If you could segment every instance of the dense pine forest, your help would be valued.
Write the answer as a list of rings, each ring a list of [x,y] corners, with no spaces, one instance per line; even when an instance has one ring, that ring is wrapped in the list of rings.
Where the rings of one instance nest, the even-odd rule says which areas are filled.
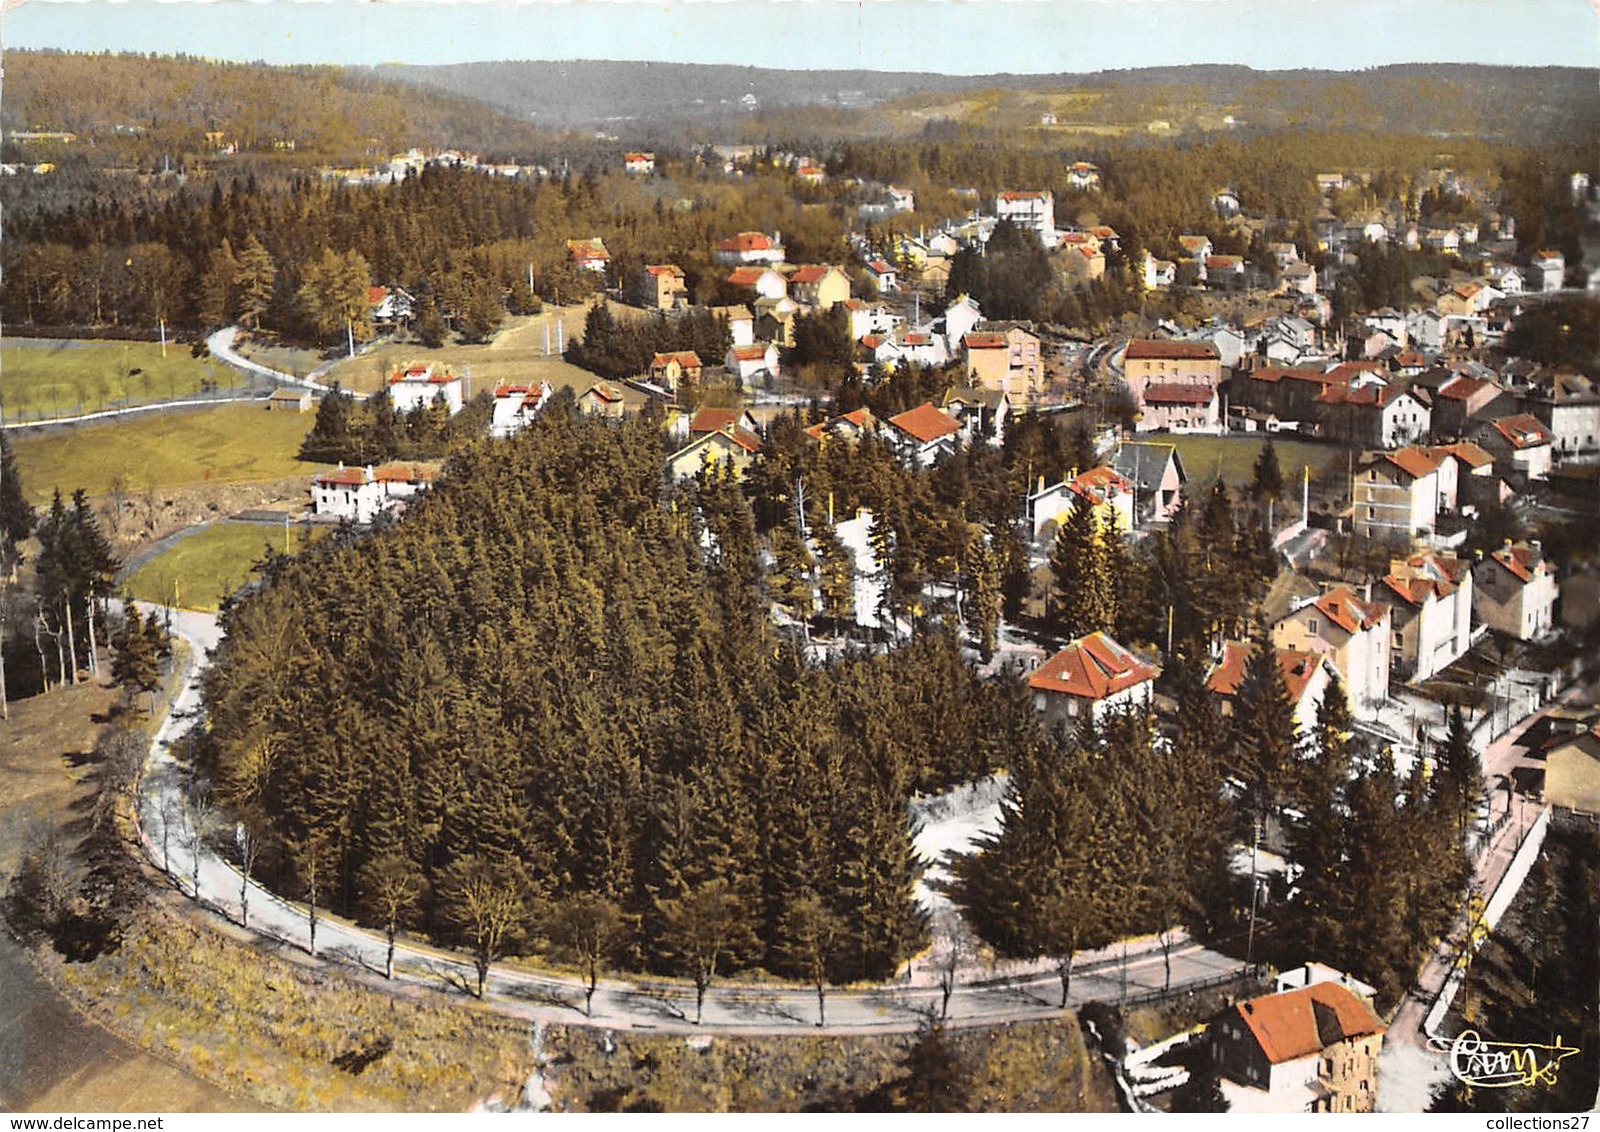
[[[381,923],[378,875],[399,870],[417,881],[416,921],[472,946],[462,922],[467,878],[484,877],[510,895],[531,948],[575,898],[600,898],[637,926],[636,957],[654,968],[690,972],[674,924],[687,908],[736,919],[741,928],[726,964],[798,973],[793,908],[800,904],[837,917],[844,927],[829,962],[834,978],[882,977],[918,948],[925,932],[909,893],[917,872],[905,812],[910,793],[974,778],[998,766],[1036,727],[1014,683],[977,681],[950,640],[934,634],[888,654],[810,663],[770,630],[757,537],[738,486],[715,480],[675,495],[662,491],[660,434],[644,421],[613,428],[550,412],[518,440],[458,455],[436,490],[400,524],[347,548],[274,563],[269,584],[227,613],[227,639],[207,679],[208,751],[219,799],[283,850],[267,869],[284,888]]]

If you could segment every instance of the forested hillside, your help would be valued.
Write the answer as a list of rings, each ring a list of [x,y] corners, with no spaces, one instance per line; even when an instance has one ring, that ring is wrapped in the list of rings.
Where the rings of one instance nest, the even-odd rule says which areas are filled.
[[[553,136],[476,101],[376,79],[337,67],[282,67],[218,62],[181,56],[95,55],[49,51],[6,51],[5,96],[0,118],[6,130],[72,132],[85,149],[92,142],[99,159],[158,168],[164,156],[178,167],[186,157],[211,156],[228,144],[245,153],[280,153],[299,166],[320,161],[375,162],[412,146],[467,149],[484,155],[511,154],[530,160],[555,150]]]
[[[693,973],[682,931],[688,913],[727,920],[725,968],[757,966],[799,974],[797,905],[842,924],[829,966],[834,978],[883,977],[920,945],[924,929],[910,893],[916,873],[905,809],[911,791],[973,779],[1025,744],[1037,725],[1016,684],[977,681],[948,640],[933,636],[889,654],[811,665],[771,633],[753,516],[736,483],[716,482],[670,497],[661,486],[662,437],[653,422],[583,423],[558,406],[515,441],[465,453],[406,521],[347,548],[275,563],[268,586],[230,611],[226,641],[207,678],[208,747],[218,798],[284,850],[266,869],[281,886],[383,923],[375,895],[385,874],[420,880],[417,920],[442,936],[473,945],[464,903],[476,881],[504,894],[524,950],[587,893],[639,924],[635,956],[655,968]]]

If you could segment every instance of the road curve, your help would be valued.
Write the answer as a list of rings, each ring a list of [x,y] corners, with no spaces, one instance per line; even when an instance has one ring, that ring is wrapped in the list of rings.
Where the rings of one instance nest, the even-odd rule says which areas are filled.
[[[623,1029],[769,1034],[911,1031],[933,1019],[964,1026],[1059,1016],[1060,986],[1050,965],[962,968],[947,1000],[935,965],[918,959],[899,981],[872,987],[831,990],[826,999],[826,1026],[819,1028],[816,989],[797,985],[718,982],[707,992],[701,1024],[694,1023],[694,990],[687,982],[650,978],[602,980],[594,997],[592,1017],[583,1014],[584,984],[580,979],[500,963],[491,968],[484,997],[496,1010],[523,1018]],[[216,616],[139,603],[143,612],[169,620],[171,631],[191,645],[180,692],[155,731],[139,791],[140,832],[145,853],[182,893],[233,922],[240,923],[241,891],[246,895],[248,930],[293,948],[309,950],[308,912],[253,882],[241,889],[241,873],[194,834],[186,798],[191,783],[177,751],[201,709],[200,676],[221,635]],[[1116,1000],[1225,979],[1244,969],[1241,963],[1177,936],[1166,957],[1156,939],[1136,940],[1078,956],[1071,982],[1071,1003]],[[476,983],[475,966],[461,955],[402,941],[396,946],[396,980],[469,994]],[[316,954],[382,976],[386,946],[382,935],[318,913]]]
[[[323,393],[328,392],[330,387],[315,379],[332,366],[331,362],[315,370],[306,378],[275,370],[248,359],[234,350],[233,345],[242,329],[237,326],[229,326],[216,331],[207,337],[207,346],[214,357],[241,371],[266,377],[279,383]]]

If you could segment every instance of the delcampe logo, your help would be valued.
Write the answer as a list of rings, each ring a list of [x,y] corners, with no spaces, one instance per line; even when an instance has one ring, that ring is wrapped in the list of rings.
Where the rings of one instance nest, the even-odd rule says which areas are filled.
[[[1433,1038],[1429,1044],[1434,1051],[1447,1055],[1452,1073],[1461,1081],[1474,1088],[1502,1088],[1537,1085],[1554,1086],[1557,1080],[1561,1061],[1580,1052],[1577,1048],[1566,1046],[1558,1034],[1553,1045],[1486,1041],[1474,1030],[1466,1030],[1448,1042]]]

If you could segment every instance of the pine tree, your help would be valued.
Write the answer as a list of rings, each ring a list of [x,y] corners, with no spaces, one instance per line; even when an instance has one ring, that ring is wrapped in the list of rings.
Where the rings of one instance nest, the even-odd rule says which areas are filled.
[[[329,391],[319,402],[316,418],[300,448],[299,459],[315,462],[330,463],[344,460],[357,454],[358,443],[353,424],[354,405],[350,397],[342,391],[338,382],[334,382]]]
[[[1359,892],[1349,871],[1348,812],[1345,795],[1351,769],[1350,744],[1351,717],[1342,683],[1336,677],[1325,691],[1318,710],[1314,753],[1300,765],[1296,794],[1299,817],[1289,828],[1289,861],[1299,869],[1296,896],[1288,911],[1287,933],[1300,941],[1308,955],[1335,955],[1345,952],[1345,930]]]
[[[1116,626],[1115,578],[1112,572],[1109,539],[1116,537],[1114,532],[1103,531],[1095,509],[1078,499],[1057,534],[1050,558],[1053,581],[1052,621],[1063,637],[1076,638],[1098,631],[1113,632]]]
[[[36,516],[24,493],[22,481],[8,436],[0,432],[0,538],[14,547],[32,534],[36,521]]]
[[[236,291],[239,315],[247,327],[258,329],[265,314],[271,305],[277,269],[269,252],[255,235],[251,234],[238,252],[232,284]]]
[[[1251,491],[1253,498],[1260,502],[1274,501],[1282,498],[1284,491],[1284,483],[1281,469],[1273,441],[1269,436],[1259,453],[1252,469]]]

